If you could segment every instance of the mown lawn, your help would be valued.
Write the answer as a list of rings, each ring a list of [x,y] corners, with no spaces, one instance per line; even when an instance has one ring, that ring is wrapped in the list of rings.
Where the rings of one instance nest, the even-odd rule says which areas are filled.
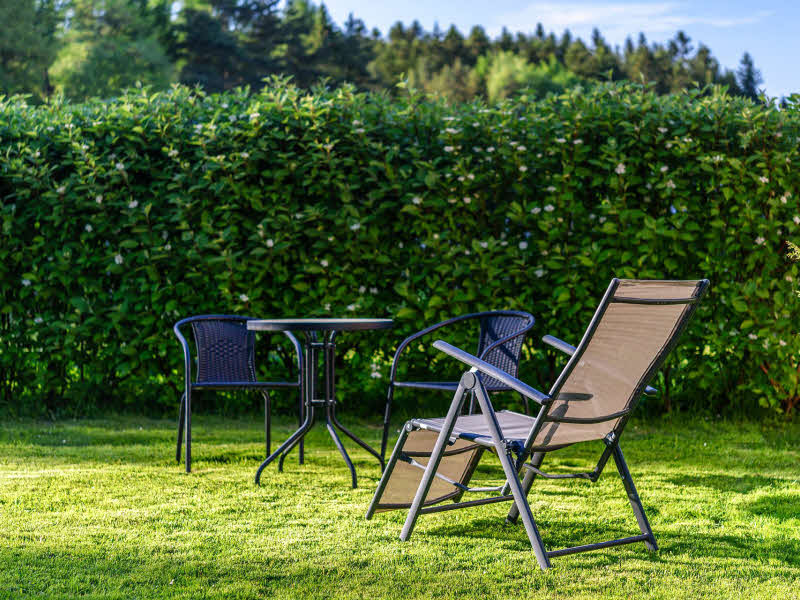
[[[397,540],[405,512],[381,513],[369,522],[363,516],[380,473],[376,461],[360,450],[351,452],[359,470],[359,489],[350,489],[348,472],[322,427],[309,437],[306,465],[300,467],[293,456],[282,475],[272,466],[265,471],[261,488],[253,485],[253,476],[263,452],[258,419],[230,420],[198,416],[194,422],[194,472],[187,476],[174,461],[173,422],[125,417],[106,420],[0,423],[0,598],[514,598],[800,598],[800,425],[782,426],[746,423],[633,420],[622,444],[661,549],[652,555],[639,544],[553,559],[554,568],[543,573],[537,567],[522,527],[504,525],[505,503],[421,517],[410,543]],[[596,485],[583,481],[537,481],[530,496],[546,546],[555,548],[639,533],[612,463]],[[549,468],[589,466],[593,447],[553,453],[546,464]],[[496,479],[501,471],[488,456],[481,474]],[[374,444],[379,438],[378,428],[354,427]],[[287,420],[275,432],[282,438],[291,430]]]

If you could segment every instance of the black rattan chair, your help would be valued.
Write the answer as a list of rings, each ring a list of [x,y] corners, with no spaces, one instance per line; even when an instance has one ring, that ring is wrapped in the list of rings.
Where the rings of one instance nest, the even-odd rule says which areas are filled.
[[[442,321],[413,334],[401,342],[397,349],[392,363],[384,419],[384,424],[381,448],[381,457],[385,458],[390,423],[391,409],[395,387],[450,391],[455,391],[458,387],[458,382],[400,381],[396,379],[399,356],[415,340],[449,325],[469,320],[479,321],[479,330],[477,356],[486,362],[499,368],[513,377],[517,376],[521,350],[525,334],[534,326],[534,318],[530,313],[519,311],[487,311],[468,314]],[[488,392],[512,391],[512,389],[497,379],[487,378],[484,383]],[[525,414],[529,414],[528,399],[520,393],[525,409]],[[474,396],[470,397],[469,413],[473,413],[474,403]]]
[[[201,315],[186,318],[177,322],[173,329],[181,344],[184,355],[184,391],[181,398],[176,456],[176,460],[180,462],[182,437],[185,429],[185,465],[187,473],[191,471],[191,399],[193,390],[221,390],[258,389],[264,397],[266,454],[270,455],[271,439],[271,425],[269,389],[284,388],[299,388],[301,418],[302,416],[303,382],[301,377],[302,349],[297,339],[289,332],[284,332],[293,345],[297,358],[298,377],[296,381],[261,382],[257,380],[255,366],[255,333],[247,330],[246,323],[251,317],[228,315]],[[196,378],[192,381],[192,361],[189,345],[180,328],[188,324],[192,326],[197,354],[196,361]],[[302,446],[299,457],[302,463]]]

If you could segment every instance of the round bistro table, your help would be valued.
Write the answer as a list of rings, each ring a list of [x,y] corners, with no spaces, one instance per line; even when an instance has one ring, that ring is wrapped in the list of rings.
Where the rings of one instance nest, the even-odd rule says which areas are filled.
[[[302,440],[315,421],[315,408],[324,409],[327,429],[351,473],[353,489],[357,487],[356,469],[336,432],[337,428],[378,459],[383,470],[384,462],[380,454],[341,424],[336,416],[335,383],[335,339],[339,331],[355,331],[387,329],[393,326],[392,319],[335,319],[256,319],[247,321],[247,329],[254,331],[284,331],[301,332],[305,335],[301,378],[303,387],[304,409],[301,413],[301,425],[288,439],[259,466],[255,476],[255,483],[259,484],[262,471],[279,456],[279,471],[283,471],[283,462],[290,451],[300,442],[300,462],[303,462]],[[319,355],[323,358],[322,385],[319,386]]]

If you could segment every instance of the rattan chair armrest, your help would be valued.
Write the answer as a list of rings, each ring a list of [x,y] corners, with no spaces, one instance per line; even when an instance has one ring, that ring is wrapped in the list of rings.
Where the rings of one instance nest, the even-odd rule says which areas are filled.
[[[432,345],[437,349],[466,364],[480,372],[500,381],[504,384],[526,397],[542,405],[549,404],[552,400],[548,395],[535,389],[498,368],[442,340],[438,340]]]

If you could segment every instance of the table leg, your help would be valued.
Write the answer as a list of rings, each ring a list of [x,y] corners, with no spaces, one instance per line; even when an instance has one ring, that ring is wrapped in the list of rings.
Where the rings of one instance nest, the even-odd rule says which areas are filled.
[[[279,448],[263,461],[256,472],[255,481],[256,485],[259,484],[262,471],[277,457],[282,454],[289,448],[293,447],[306,433],[310,428],[313,423],[313,410],[309,410],[307,414],[306,419],[299,429],[294,432]]]

